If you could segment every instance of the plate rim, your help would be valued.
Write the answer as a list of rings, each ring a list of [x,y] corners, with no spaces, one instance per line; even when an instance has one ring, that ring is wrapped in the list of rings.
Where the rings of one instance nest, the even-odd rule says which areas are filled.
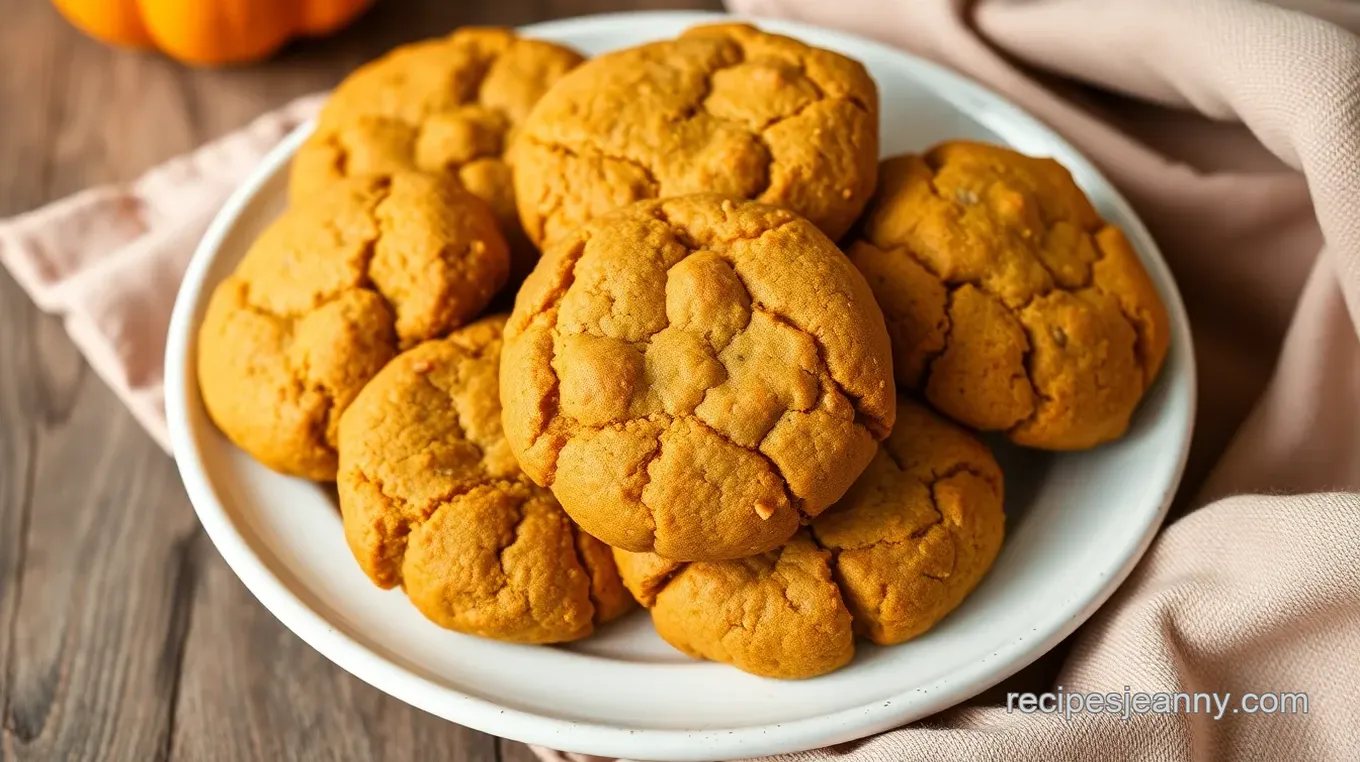
[[[1127,200],[1093,163],[1055,131],[1001,95],[959,73],[898,48],[841,31],[788,20],[700,11],[637,11],[580,16],[517,27],[526,36],[559,34],[565,29],[629,24],[640,21],[694,24],[718,20],[747,21],[791,36],[810,31],[904,59],[949,83],[962,99],[985,101],[1006,120],[1042,134],[1080,160],[1082,171],[1102,183],[1102,195],[1130,222],[1124,226],[1139,243],[1140,258],[1170,290],[1159,289],[1172,320],[1172,348],[1183,367],[1187,409],[1174,474],[1162,493],[1161,505],[1145,532],[1113,556],[1124,558],[1088,601],[1068,611],[1047,637],[1014,642],[961,679],[953,675],[933,684],[900,692],[888,700],[795,721],[717,730],[641,729],[569,720],[497,704],[428,679],[382,656],[330,624],[277,577],[237,529],[210,485],[187,410],[192,348],[196,341],[195,315],[202,301],[206,276],[230,231],[261,189],[280,172],[315,125],[313,119],[301,124],[266,155],[216,214],[194,252],[176,297],[166,341],[165,404],[173,456],[196,515],[216,549],[254,597],[284,626],[333,663],[386,694],[449,721],[525,743],[605,756],[685,762],[796,752],[867,737],[958,704],[1020,671],[1072,634],[1121,587],[1159,532],[1180,484],[1189,452],[1198,398],[1197,373],[1189,325],[1181,295],[1158,246]],[[903,704],[898,699],[924,692],[931,697]]]

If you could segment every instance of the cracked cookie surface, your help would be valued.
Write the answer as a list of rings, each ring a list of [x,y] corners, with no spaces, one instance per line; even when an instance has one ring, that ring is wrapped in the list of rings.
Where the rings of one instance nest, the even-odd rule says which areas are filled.
[[[404,172],[385,179],[346,179],[283,212],[254,242],[233,273],[215,288],[199,331],[197,354],[199,385],[210,417],[229,439],[266,466],[284,473],[322,481],[335,478],[337,428],[340,415],[367,381],[401,349],[466,323],[483,309],[505,281],[509,262],[506,246],[485,204],[449,180]]]
[[[1091,447],[1122,436],[1141,397],[1158,374],[1168,348],[1170,325],[1166,310],[1132,246],[1120,230],[1102,219],[1063,167],[1051,159],[1032,158],[999,146],[949,141],[923,154],[896,157],[882,162],[878,192],[863,222],[863,236],[846,253],[867,278],[884,312],[893,345],[895,373],[900,387],[921,392],[940,411],[976,429],[1005,431],[1017,444],[1060,451]]]
[[[565,76],[537,103],[516,138],[515,188],[525,231],[540,246],[609,210],[634,201],[711,191],[771,203],[806,217],[835,241],[849,229],[874,191],[878,153],[878,97],[875,84],[861,64],[843,56],[742,24],[720,24],[690,28],[681,37],[599,56]]]
[[[990,568],[1000,549],[1004,531],[1002,474],[990,452],[977,438],[905,397],[899,401],[897,425],[867,469],[839,502],[778,549],[740,560],[687,563],[668,561],[653,554],[613,551],[625,585],[650,612],[658,633],[671,645],[692,656],[731,664],[742,670],[767,677],[806,678],[834,671],[852,659],[856,634],[882,646],[902,643],[927,631],[963,601]]]
[[[753,202],[707,194],[634,204],[599,218],[548,249],[521,289],[507,329],[501,376],[506,435],[526,473],[552,490],[567,511],[585,530],[613,546],[684,560],[737,558],[775,548],[844,493],[891,429],[896,406],[888,339],[881,315],[862,276],[814,225],[790,212]]]
[[[508,155],[513,135],[533,105],[552,84],[584,59],[575,51],[553,43],[517,37],[510,29],[464,27],[445,37],[407,44],[357,69],[332,92],[318,118],[317,129],[297,153],[291,166],[290,193],[293,199],[306,198],[343,176],[387,176],[397,171],[416,170],[446,174],[490,204],[511,247],[516,281],[530,270],[538,254],[522,233],[516,208]]]
[[[574,526],[548,491],[531,483],[521,472],[502,433],[497,377],[504,316],[491,316],[456,331],[445,338],[424,342],[395,358],[367,384],[342,417],[340,425],[338,491],[347,541],[358,563],[374,583],[386,589],[400,585],[416,608],[438,625],[464,633],[513,642],[548,643],[576,640],[632,608],[607,546]]]

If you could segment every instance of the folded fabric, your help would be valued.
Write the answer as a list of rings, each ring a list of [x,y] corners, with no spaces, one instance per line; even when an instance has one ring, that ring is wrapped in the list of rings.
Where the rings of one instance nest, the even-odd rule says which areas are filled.
[[[1194,327],[1202,388],[1196,438],[1179,511],[1127,583],[1066,645],[1057,669],[1025,672],[1007,688],[1043,691],[1059,683],[1066,692],[1220,692],[1235,702],[1247,693],[1306,693],[1308,711],[1289,714],[1074,714],[1027,713],[979,702],[864,741],[787,757],[798,760],[892,761],[941,759],[1350,760],[1360,748],[1360,665],[1360,462],[1360,211],[1360,37],[1360,4],[1317,0],[1288,9],[1250,0],[837,0],[732,0],[735,11],[848,29],[947,64],[1007,95],[1061,132],[1104,169],[1148,222],[1178,278]],[[164,335],[177,284],[198,237],[225,198],[265,152],[318,107],[311,97],[263,117],[244,130],[155,169],[130,185],[93,189],[0,225],[0,259],[43,310],[62,315],[75,343],[157,440],[166,445],[160,387]],[[590,759],[537,748],[544,760]]]

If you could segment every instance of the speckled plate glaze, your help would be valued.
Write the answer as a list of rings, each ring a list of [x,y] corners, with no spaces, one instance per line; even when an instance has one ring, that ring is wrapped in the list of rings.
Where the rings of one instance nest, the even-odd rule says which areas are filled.
[[[306,125],[278,146],[223,208],[195,254],[175,305],[167,350],[166,403],[175,455],[191,500],[210,538],[245,585],[287,627],[341,667],[381,690],[439,716],[486,732],[559,749],[648,760],[701,761],[789,752],[857,739],[936,712],[986,689],[1039,657],[1089,617],[1126,577],[1159,527],[1179,481],[1192,432],[1195,377],[1187,319],[1177,289],[1149,234],[1120,195],[1082,155],[1024,111],[956,74],[875,42],[795,23],[759,21],[763,27],[850,55],[864,62],[881,88],[883,155],[918,149],[945,138],[970,137],[1007,144],[1027,153],[1053,156],[1065,164],[1104,215],[1127,231],[1166,300],[1174,327],[1169,357],[1124,440],[1092,451],[1052,456],[997,446],[1007,478],[1008,541],[992,572],[964,605],[921,639],[889,649],[861,643],[854,663],[826,677],[788,683],[757,678],[723,665],[693,661],[664,645],[640,611],[583,643],[562,647],[525,647],[486,641],[445,631],[422,618],[400,593],[374,588],[351,558],[328,487],[272,474],[236,449],[209,422],[199,397],[194,362],[196,332],[211,290],[233,267],[254,237],[284,207],[288,161],[311,127]],[[588,17],[526,27],[523,33],[572,45],[591,54],[667,37],[717,16],[697,13],[653,13]]]

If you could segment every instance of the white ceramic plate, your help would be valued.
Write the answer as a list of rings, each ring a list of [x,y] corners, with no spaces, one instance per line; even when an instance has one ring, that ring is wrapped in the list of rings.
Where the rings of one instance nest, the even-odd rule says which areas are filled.
[[[650,760],[713,760],[795,751],[856,739],[933,713],[981,692],[1031,662],[1075,629],[1112,593],[1147,547],[1175,491],[1190,440],[1195,390],[1190,338],[1182,302],[1152,239],[1127,204],[1087,160],[1039,122],[976,84],[896,50],[851,36],[792,23],[769,21],[762,26],[863,60],[881,88],[883,155],[923,148],[940,139],[972,136],[1063,161],[1104,214],[1127,231],[1156,281],[1174,322],[1171,350],[1161,377],[1144,402],[1126,439],[1093,451],[1054,457],[998,446],[1007,481],[1007,542],[992,572],[964,605],[922,638],[894,648],[860,644],[853,664],[824,678],[789,682],[756,678],[720,664],[692,661],[662,643],[640,611],[585,642],[565,647],[529,647],[495,643],[442,630],[421,617],[399,592],[382,592],[369,583],[345,547],[339,516],[325,487],[271,473],[231,446],[212,426],[200,401],[194,361],[196,331],[211,289],[230,271],[256,234],[284,207],[287,162],[310,128],[304,127],[283,142],[229,201],[208,231],[190,266],[175,307],[167,351],[166,401],[175,457],[201,522],[226,561],[256,597],[292,631],[347,671],[393,696],[442,717],[492,734],[566,750]],[[671,36],[712,15],[657,12],[582,18],[527,27],[525,34],[563,42],[591,54]]]

